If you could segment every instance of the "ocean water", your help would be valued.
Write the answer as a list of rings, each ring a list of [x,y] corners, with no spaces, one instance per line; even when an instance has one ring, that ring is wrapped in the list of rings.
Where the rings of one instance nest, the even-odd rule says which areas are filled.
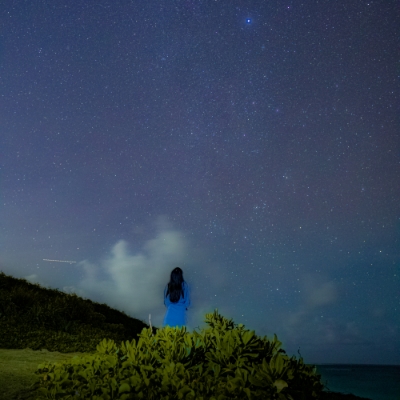
[[[316,365],[318,373],[321,375],[322,383],[326,385],[328,389],[334,392],[348,393],[374,400],[400,400],[400,366],[372,365],[351,365],[333,364],[331,365],[326,364],[322,365]]]

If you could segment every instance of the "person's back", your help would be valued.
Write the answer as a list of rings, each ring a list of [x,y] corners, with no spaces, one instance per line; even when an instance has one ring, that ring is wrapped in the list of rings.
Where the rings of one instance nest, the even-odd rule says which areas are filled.
[[[183,279],[183,271],[178,267],[171,272],[171,277],[170,281],[166,286],[164,290],[164,304],[168,308],[164,317],[163,326],[178,326],[180,327],[187,324],[186,312],[190,305],[190,289],[188,284]]]

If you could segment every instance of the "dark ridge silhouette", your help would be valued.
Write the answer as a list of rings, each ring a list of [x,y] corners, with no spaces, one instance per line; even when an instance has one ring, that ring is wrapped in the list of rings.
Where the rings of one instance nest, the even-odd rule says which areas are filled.
[[[0,348],[9,349],[17,349],[30,348],[37,350],[44,348],[50,351],[70,352],[79,351],[87,352],[95,351],[97,344],[104,338],[108,338],[117,342],[136,339],[144,327],[149,328],[145,322],[131,317],[122,312],[112,308],[105,304],[101,304],[88,299],[84,299],[74,294],[68,294],[56,289],[46,288],[19,278],[15,278],[0,272]]]

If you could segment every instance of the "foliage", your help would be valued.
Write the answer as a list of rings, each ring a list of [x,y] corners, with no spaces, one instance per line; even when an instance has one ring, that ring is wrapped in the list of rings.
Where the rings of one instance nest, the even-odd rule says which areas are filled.
[[[139,336],[139,340],[124,341],[118,347],[113,340],[105,339],[97,345],[96,353],[73,358],[69,361],[58,364],[40,364],[37,371],[38,377],[37,387],[40,399],[155,399],[160,400],[191,399],[206,400],[241,399],[319,399],[323,388],[320,379],[314,368],[304,364],[302,359],[290,358],[280,348],[281,344],[275,335],[272,340],[257,337],[254,331],[249,331],[241,324],[237,325],[218,314],[217,310],[212,314],[206,314],[206,322],[209,327],[199,332],[188,333],[185,327],[179,328],[166,327],[158,330],[155,335],[148,329],[144,328]]]
[[[71,352],[92,352],[96,350],[96,345],[104,338],[120,341],[138,338],[138,334],[148,325],[139,320],[132,318],[121,312],[113,309],[104,304],[100,304],[87,299],[83,299],[74,294],[67,294],[58,290],[43,288],[39,285],[30,283],[25,280],[12,277],[0,272],[0,348],[9,349],[21,349],[29,347],[34,350],[45,348],[50,351]]]

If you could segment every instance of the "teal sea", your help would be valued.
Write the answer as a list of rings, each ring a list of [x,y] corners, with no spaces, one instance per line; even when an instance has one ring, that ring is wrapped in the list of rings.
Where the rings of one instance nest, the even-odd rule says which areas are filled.
[[[321,375],[323,383],[333,392],[350,393],[355,395],[373,400],[400,400],[400,366],[374,365],[330,364],[332,365],[325,364],[321,365],[316,365],[318,373]]]

